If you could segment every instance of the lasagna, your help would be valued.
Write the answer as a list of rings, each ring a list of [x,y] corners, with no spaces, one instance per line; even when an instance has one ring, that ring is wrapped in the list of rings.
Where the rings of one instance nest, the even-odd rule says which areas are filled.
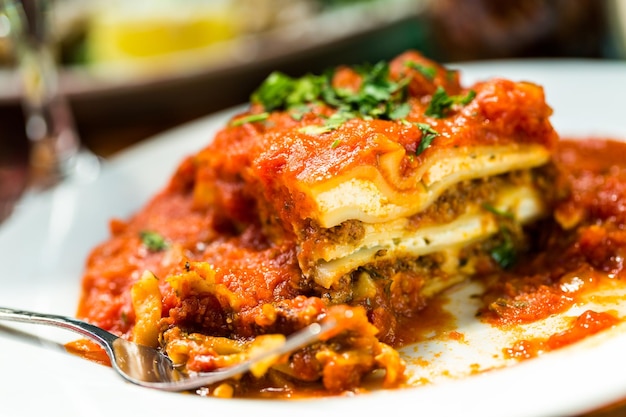
[[[340,325],[330,336],[269,366],[264,372],[214,387],[216,394],[241,395],[277,385],[317,384],[329,393],[357,389],[363,377],[381,368],[385,386],[402,385],[405,365],[394,348],[406,342],[400,331],[407,322],[419,322],[419,313],[433,296],[471,276],[507,269],[526,245],[526,227],[549,214],[553,168],[550,157],[557,140],[542,88],[532,83],[495,79],[464,87],[456,73],[411,50],[388,63],[359,67],[340,67],[326,74],[294,78],[278,73],[271,74],[252,96],[248,110],[233,117],[203,150],[183,161],[166,188],[131,219],[112,221],[112,237],[92,252],[85,272],[79,315],[121,335],[164,348],[174,361],[186,364],[188,371],[208,371],[241,360],[250,351],[274,337],[283,337],[313,322],[333,316]]]

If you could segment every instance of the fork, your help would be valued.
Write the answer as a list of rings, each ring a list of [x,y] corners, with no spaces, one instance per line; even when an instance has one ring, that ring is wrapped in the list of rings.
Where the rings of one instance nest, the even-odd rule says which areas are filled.
[[[189,375],[180,371],[165,354],[154,348],[137,344],[117,336],[90,323],[67,316],[47,314],[0,307],[0,320],[56,326],[80,334],[91,339],[101,345],[111,360],[112,367],[126,380],[141,386],[166,391],[181,391],[197,389],[247,372],[257,363],[292,352],[319,340],[322,335],[337,326],[335,320],[328,318],[318,323],[313,323],[287,337],[282,345],[264,352],[236,365],[218,369],[214,371]]]

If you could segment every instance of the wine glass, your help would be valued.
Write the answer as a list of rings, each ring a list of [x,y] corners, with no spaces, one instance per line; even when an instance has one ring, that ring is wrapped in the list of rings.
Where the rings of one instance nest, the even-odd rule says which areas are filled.
[[[59,76],[57,66],[51,50],[48,26],[49,20],[49,2],[45,0],[0,0],[0,35],[4,34],[12,42],[22,87],[21,99],[25,122],[25,130],[29,144],[28,173],[28,189],[35,192],[49,188],[68,179],[87,174],[92,177],[98,172],[99,162],[96,157],[81,147],[80,140],[74,126],[70,109],[59,89]],[[21,171],[4,174],[0,172],[0,221],[9,214],[24,188],[21,184],[22,176],[17,178]],[[0,138],[0,141],[9,142],[10,138]]]

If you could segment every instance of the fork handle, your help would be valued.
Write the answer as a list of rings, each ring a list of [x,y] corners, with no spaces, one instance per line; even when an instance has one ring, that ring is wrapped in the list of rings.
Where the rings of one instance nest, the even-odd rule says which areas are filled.
[[[0,307],[0,320],[26,323],[33,324],[50,325],[78,333],[95,341],[104,347],[105,349],[109,349],[110,344],[119,337],[109,332],[91,324],[81,320],[66,316],[40,313],[3,307]]]

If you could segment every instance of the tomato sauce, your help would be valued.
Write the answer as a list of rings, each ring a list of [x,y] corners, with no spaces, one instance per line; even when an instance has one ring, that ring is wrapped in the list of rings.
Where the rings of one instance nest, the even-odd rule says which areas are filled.
[[[111,366],[111,361],[100,345],[93,341],[86,339],[80,339],[75,341],[70,342],[65,345],[65,349],[70,353],[102,365]]]
[[[423,302],[411,304],[406,314],[391,316],[386,304],[372,312],[351,303],[347,290],[345,304],[333,305],[304,274],[298,262],[298,234],[315,210],[305,190],[363,165],[377,166],[382,155],[400,151],[404,174],[418,169],[425,159],[442,150],[479,144],[533,143],[554,151],[555,186],[551,190],[552,216],[532,227],[528,253],[520,254],[516,266],[480,277],[485,287],[479,318],[504,330],[533,323],[567,311],[605,281],[625,279],[626,235],[626,143],[600,139],[560,142],[549,121],[553,109],[546,104],[543,89],[535,84],[496,80],[473,85],[474,99],[439,116],[426,115],[436,89],[443,87],[451,94],[464,94],[457,74],[409,52],[390,62],[390,75],[396,83],[409,76],[406,121],[353,117],[325,134],[311,134],[306,128],[320,128],[337,110],[317,102],[298,120],[286,111],[268,111],[264,123],[231,123],[217,134],[211,145],[183,162],[165,189],[128,221],[114,220],[110,223],[111,238],[91,251],[84,277],[78,316],[126,338],[131,338],[136,319],[130,290],[146,269],[159,279],[161,326],[173,338],[197,334],[245,341],[264,334],[289,334],[332,313],[334,307],[353,309],[359,320],[343,320],[342,329],[354,332],[321,353],[297,352],[288,366],[300,385],[315,393],[320,379],[327,391],[357,390],[364,375],[385,367],[386,375],[405,372],[395,350],[379,341],[376,335],[396,348],[438,334],[458,343],[466,343],[464,334],[444,308],[445,297],[433,301],[422,310]],[[565,346],[615,325],[623,319],[610,312],[586,311],[567,329],[541,340],[522,339],[507,352],[508,356],[522,359]],[[271,384],[238,381],[237,393],[251,396],[269,386],[293,386],[281,372],[269,372],[266,378],[284,381]],[[199,350],[189,362],[195,371],[211,370],[205,366],[218,366],[208,347],[191,340]],[[348,89],[356,89],[362,81],[353,71],[339,70],[333,82]],[[100,361],[97,347],[80,343],[67,346],[73,352]],[[438,133],[436,142],[417,152],[425,137],[424,122]],[[200,276],[206,291],[194,287],[188,279],[176,287],[169,278]],[[426,77],[408,63],[427,63],[436,72]],[[395,375],[385,379],[386,386],[397,386],[403,379]],[[252,105],[250,112],[236,117],[259,116],[261,109]],[[151,243],[143,239],[158,231]],[[284,390],[294,396],[297,388]]]
[[[516,359],[530,359],[543,353],[555,350],[572,344],[582,340],[587,337],[608,329],[623,321],[612,313],[608,312],[596,312],[591,310],[587,310],[579,316],[575,318],[570,326],[566,329],[551,335],[546,338],[539,338],[523,339],[516,342],[511,347],[503,349],[506,357]]]
[[[608,280],[615,283],[625,279],[624,260],[626,253],[626,144],[611,140],[590,139],[586,140],[561,140],[556,153],[556,164],[559,172],[554,207],[554,218],[541,225],[535,233],[534,247],[517,266],[502,274],[482,278],[486,288],[482,298],[485,306],[479,312],[482,320],[503,329],[535,322],[566,311]],[[286,301],[298,296],[294,284],[299,278],[295,254],[272,250],[253,228],[237,236],[203,244],[215,237],[207,235],[219,220],[208,209],[198,210],[192,198],[183,196],[176,191],[185,185],[183,164],[179,173],[165,191],[154,199],[149,208],[130,222],[111,221],[113,235],[128,234],[128,239],[108,241],[95,250],[90,259],[90,273],[86,276],[80,314],[93,322],[121,334],[127,334],[133,321],[128,299],[129,288],[135,279],[133,271],[147,268],[164,275],[182,268],[177,262],[169,263],[149,251],[137,253],[139,230],[157,228],[181,243],[180,251],[189,259],[210,258],[232,269],[230,273],[223,272],[219,279],[242,296],[241,303],[252,308],[242,310],[242,316],[251,322],[263,320],[254,307],[261,300],[269,300],[277,297]],[[567,328],[543,338],[522,338],[504,350],[505,357],[523,360],[569,345],[614,326],[624,320],[613,312],[588,310],[573,319]],[[398,326],[397,347],[424,339],[434,334],[444,335],[458,341],[464,340],[452,316],[445,311],[445,297],[438,297],[420,313],[419,320],[408,319]],[[109,363],[97,345],[80,341],[67,345],[68,351],[100,363]],[[281,396],[317,395],[320,386],[310,383],[302,385],[302,390],[286,389],[281,391]],[[179,306],[175,312],[175,295],[164,285],[164,309],[174,316],[186,314]],[[130,251],[133,256],[117,257],[119,264],[99,264],[100,257],[118,251]],[[257,282],[258,270],[263,272],[263,279]],[[324,307],[310,305],[304,308],[320,309]],[[249,294],[254,298],[246,302],[245,295]],[[218,333],[228,333],[223,329],[213,329]]]
[[[399,347],[413,343],[426,340],[434,335],[445,335],[458,340],[463,338],[462,334],[457,331],[457,324],[454,316],[447,311],[445,307],[448,300],[444,295],[442,295],[431,300],[419,313],[416,317],[407,317],[403,319],[397,327],[397,333],[395,336],[395,345]]]
[[[481,319],[504,330],[538,321],[567,310],[575,304],[585,302],[585,297],[608,280],[617,284],[625,278],[624,259],[626,252],[626,144],[598,139],[559,142],[555,161],[559,172],[553,211],[554,217],[536,229],[533,249],[513,268],[500,275],[481,278],[486,288],[482,298],[485,306],[479,311]],[[184,267],[146,250],[137,252],[139,230],[157,229],[179,244],[177,251],[189,260],[210,258],[218,264],[225,266],[218,279],[242,296],[242,321],[261,324],[264,316],[255,308],[260,300],[282,299],[303,302],[296,285],[299,275],[294,253],[272,249],[254,227],[216,240],[210,230],[219,230],[220,217],[207,208],[199,209],[192,197],[178,192],[186,186],[184,164],[168,188],[131,222],[111,221],[112,235],[128,238],[108,241],[95,250],[89,262],[90,272],[85,279],[80,314],[102,326],[124,335],[128,333],[134,320],[128,298],[129,288],[136,279],[133,270],[148,269],[167,276]],[[523,337],[503,350],[504,357],[517,360],[526,360],[569,345],[613,327],[623,321],[615,312],[588,310],[570,320],[568,327],[545,337]],[[396,347],[430,338],[434,333],[457,342],[466,343],[461,329],[457,329],[454,318],[445,310],[445,295],[432,301],[416,318],[406,319],[397,328]],[[245,378],[234,384],[239,395],[262,398],[296,398],[327,395],[328,391],[313,379],[294,382],[273,371],[266,376],[272,383]],[[69,352],[105,365],[110,363],[101,349],[90,341],[78,341],[66,345]],[[176,298],[169,287],[164,285],[164,311],[178,320],[197,315],[197,308],[176,306]],[[119,264],[100,263],[100,258],[117,251],[132,253],[132,256],[117,257]],[[294,357],[293,366],[304,376],[308,371],[306,354]],[[324,307],[305,303],[301,308],[320,312]],[[369,388],[380,386],[380,382],[362,381]],[[216,387],[207,387],[207,395],[217,395]],[[228,329],[211,329],[216,334],[228,334]]]
[[[604,296],[592,295],[605,287],[619,286],[626,277],[624,260],[626,253],[626,143],[609,140],[589,139],[585,140],[563,140],[559,143],[555,161],[559,172],[552,218],[535,235],[534,249],[515,268],[496,278],[490,277],[485,280],[487,289],[483,296],[485,305],[481,312],[482,319],[496,326],[504,328],[535,322],[566,311],[574,305],[582,305],[589,300],[602,301]],[[571,344],[611,327],[624,320],[613,312],[588,310],[573,319],[569,327],[546,338],[520,340],[505,351],[507,357],[525,359]],[[613,296],[609,295],[603,299],[608,302],[620,302]]]

